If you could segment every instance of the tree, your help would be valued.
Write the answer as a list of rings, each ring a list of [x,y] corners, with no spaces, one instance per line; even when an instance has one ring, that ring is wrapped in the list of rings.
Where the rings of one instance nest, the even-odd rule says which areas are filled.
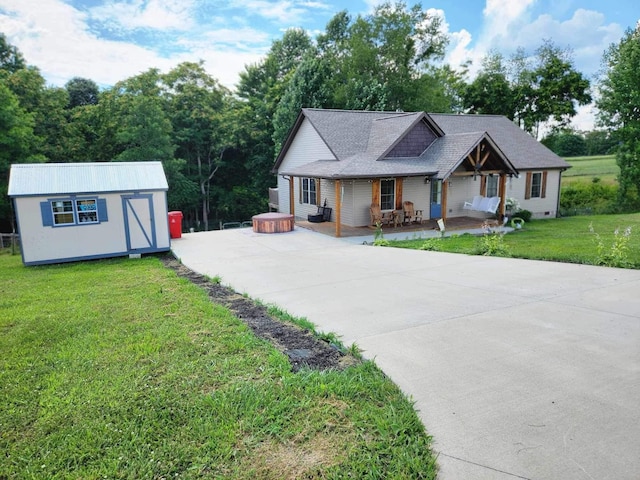
[[[26,68],[26,64],[22,55],[16,47],[9,44],[4,34],[0,32],[0,69],[10,73],[13,73],[19,70]]]
[[[11,163],[23,163],[43,161],[43,157],[33,153],[36,138],[33,132],[34,123],[33,116],[20,106],[17,96],[0,80],[0,222],[5,229],[11,216],[10,202],[7,193],[9,171]]]
[[[640,23],[633,29],[628,29],[618,44],[612,44],[605,53],[603,59],[604,67],[599,86],[599,97],[596,103],[599,110],[599,122],[613,132],[619,143],[617,150],[617,163],[620,168],[619,181],[619,203],[622,208],[635,210],[640,208],[640,68]]]
[[[529,57],[521,47],[506,63],[501,55],[493,52],[484,58],[482,68],[476,78],[467,88],[464,95],[464,107],[470,112],[505,115],[537,138],[541,124],[548,123],[554,128],[565,128],[577,113],[576,106],[590,103],[589,82],[581,73],[575,70],[570,49],[559,49],[548,39],[535,51],[535,58]]]
[[[511,83],[508,78],[508,73],[503,56],[496,52],[492,52],[482,60],[482,68],[474,80],[464,89],[463,98],[463,104],[470,113],[503,115],[513,120],[515,112],[515,93]]]
[[[65,89],[67,90],[69,97],[69,108],[74,108],[87,105],[94,105],[98,103],[99,93],[99,89],[96,83],[89,79],[78,77],[74,77],[65,84]]]
[[[274,41],[265,59],[257,64],[247,66],[244,72],[240,72],[240,80],[236,93],[244,101],[244,106],[237,106],[236,111],[243,121],[241,131],[246,150],[246,160],[247,168],[251,173],[251,185],[255,192],[266,192],[268,187],[275,186],[275,177],[271,172],[276,153],[274,141],[274,116],[294,72],[312,46],[311,40],[307,33],[300,29],[291,29],[286,31],[281,40]]]
[[[587,155],[587,149],[586,142],[583,136],[569,129],[562,129],[560,130],[555,130],[542,139],[541,142],[559,156],[566,157],[572,157]]]
[[[585,105],[591,102],[592,98],[589,92],[590,82],[579,72],[575,70],[569,50],[562,50],[546,39],[536,52],[538,59],[538,65],[529,75],[530,81],[525,96],[528,107],[520,115],[529,131],[537,130],[540,123],[552,120],[557,127],[566,127],[577,112],[576,105]]]
[[[205,71],[202,63],[184,62],[162,77],[166,90],[167,108],[172,122],[174,143],[177,147],[176,157],[186,160],[184,176],[198,186],[201,211],[201,217],[196,215],[196,221],[202,220],[205,230],[209,230],[209,215],[211,210],[212,188],[213,179],[224,166],[225,154],[233,145],[229,132],[229,123],[226,115],[229,92]]]

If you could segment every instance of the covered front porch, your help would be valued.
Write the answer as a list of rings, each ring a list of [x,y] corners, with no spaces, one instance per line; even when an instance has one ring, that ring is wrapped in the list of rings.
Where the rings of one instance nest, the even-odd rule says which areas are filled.
[[[334,221],[318,223],[314,223],[298,219],[295,223],[296,226],[334,237],[361,237],[374,235],[376,231],[376,227],[372,226],[356,227],[341,225],[339,231]],[[388,225],[381,226],[383,234],[401,234],[405,233],[410,236],[412,233],[416,233],[427,231],[440,231],[436,219],[428,219],[419,224],[401,225],[398,226]],[[455,232],[468,231],[482,229],[484,220],[476,217],[467,216],[453,217],[446,220],[444,229],[448,232]],[[336,235],[337,230],[340,234]]]

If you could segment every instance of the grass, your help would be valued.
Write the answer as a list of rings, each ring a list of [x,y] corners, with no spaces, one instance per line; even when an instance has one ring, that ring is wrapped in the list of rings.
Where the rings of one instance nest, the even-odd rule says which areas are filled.
[[[609,250],[615,239],[614,231],[619,228],[621,233],[626,227],[631,226],[632,230],[629,240],[625,266],[640,269],[640,213],[635,214],[617,215],[579,216],[556,219],[534,220],[526,224],[523,229],[503,236],[502,241],[510,257],[587,264],[602,264],[602,256],[598,251],[597,237],[589,230],[590,224],[600,237],[606,250]],[[434,240],[418,240],[392,241],[391,245],[395,247],[421,249],[425,248],[452,253],[475,254],[479,253],[485,239],[467,234],[460,236]]]
[[[620,169],[616,163],[615,155],[601,156],[571,157],[564,159],[573,166],[562,174],[562,181],[563,185],[568,185],[577,182],[591,182],[594,177],[599,177],[604,184],[614,184],[618,181],[616,179]]]
[[[411,403],[372,362],[364,362],[342,371],[304,371],[292,373],[286,357],[268,343],[259,339],[225,308],[212,304],[204,291],[166,269],[157,258],[121,259],[24,268],[18,256],[1,254],[0,265],[0,479],[46,478],[50,479],[219,478],[223,479],[350,478],[435,478],[436,469],[430,441]]]

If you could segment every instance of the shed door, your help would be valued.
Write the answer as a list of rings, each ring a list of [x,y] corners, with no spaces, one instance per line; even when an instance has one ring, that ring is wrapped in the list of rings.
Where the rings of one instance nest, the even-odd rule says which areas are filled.
[[[152,195],[122,196],[125,233],[128,251],[152,249],[156,249],[156,234],[154,226],[154,221]]]

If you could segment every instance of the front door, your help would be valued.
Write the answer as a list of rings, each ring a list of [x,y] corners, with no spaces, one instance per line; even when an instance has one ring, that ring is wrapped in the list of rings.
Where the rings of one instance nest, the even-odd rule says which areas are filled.
[[[152,195],[132,195],[128,196],[122,196],[123,212],[124,218],[125,234],[127,245],[127,251],[138,251],[156,248],[156,234],[154,226]]]
[[[431,190],[430,213],[430,218],[434,219],[442,217],[442,180],[436,180],[431,182]]]

